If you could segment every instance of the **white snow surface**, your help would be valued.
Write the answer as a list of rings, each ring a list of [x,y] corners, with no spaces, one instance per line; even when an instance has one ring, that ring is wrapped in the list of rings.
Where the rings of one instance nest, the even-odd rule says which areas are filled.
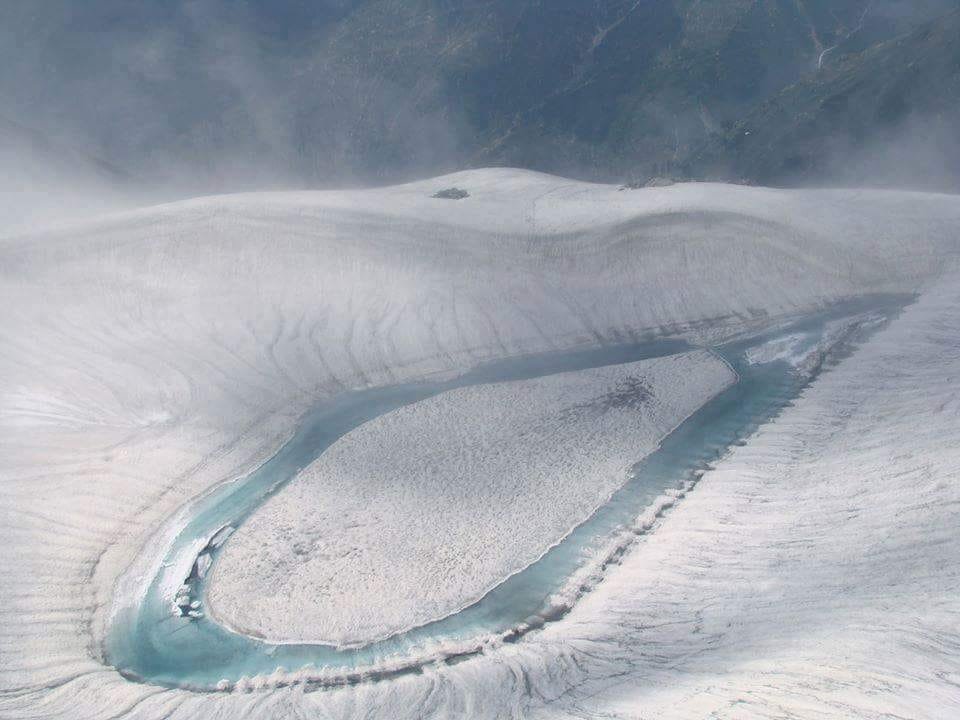
[[[953,277],[906,310],[903,316],[814,384],[777,421],[762,428],[746,446],[735,448],[626,561],[561,623],[547,628],[537,639],[543,664],[560,663],[580,668],[582,657],[590,657],[576,691],[529,716],[721,718],[948,718],[960,715],[960,481],[960,278]]]
[[[101,662],[100,645],[121,575],[166,520],[192,496],[248,471],[276,451],[305,409],[343,389],[460,370],[491,357],[670,333],[701,340],[845,297],[880,291],[923,292],[955,265],[960,241],[960,200],[953,196],[856,190],[790,191],[699,184],[631,191],[512,170],[482,170],[382,190],[228,196],[178,203],[0,240],[0,565],[0,718],[28,718],[523,717],[535,715],[635,717],[951,717],[958,710],[957,476],[960,303],[955,276],[811,389],[801,401],[711,473],[609,578],[565,619],[481,658],[392,681],[310,694],[299,688],[200,694],[130,682]],[[463,201],[432,200],[429,194],[454,184],[472,193]]]
[[[608,499],[627,480],[629,468],[656,447],[659,440],[711,397],[737,380],[733,370],[705,350],[627,364],[453,390],[378,417],[344,436],[242,525],[222,553],[207,589],[207,610],[227,626],[274,642],[320,642],[339,645],[361,645],[446,616],[480,598],[489,589],[533,562]]]

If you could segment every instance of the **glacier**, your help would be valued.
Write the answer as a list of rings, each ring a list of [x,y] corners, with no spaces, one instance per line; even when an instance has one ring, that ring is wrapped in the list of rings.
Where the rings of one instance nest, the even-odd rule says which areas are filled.
[[[336,717],[559,716],[765,717],[789,707],[796,715],[937,717],[957,706],[956,489],[957,256],[960,202],[947,195],[848,190],[777,190],[698,184],[630,191],[514,170],[482,170],[380,190],[236,195],[158,206],[1,238],[0,407],[4,622],[0,627],[0,714],[4,717]],[[902,316],[813,383],[793,405],[717,463],[561,620],[462,662],[429,664],[417,673],[330,690],[263,675],[205,694],[131,681],[105,662],[103,646],[118,598],[136,597],[155,569],[136,563],[188,502],[261,466],[287,441],[308,409],[350,390],[452,375],[491,359],[667,337],[707,345],[877,292],[919,295]],[[454,204],[429,195],[453,184],[471,193]],[[240,534],[225,543],[225,553],[243,542]]]

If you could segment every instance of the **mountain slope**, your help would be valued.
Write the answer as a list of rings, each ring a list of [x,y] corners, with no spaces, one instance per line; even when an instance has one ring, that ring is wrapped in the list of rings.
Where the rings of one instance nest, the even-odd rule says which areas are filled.
[[[751,108],[815,68],[826,48],[857,41],[869,41],[894,35],[905,26],[882,13],[875,2],[813,2],[633,3],[612,26],[596,34],[576,73],[540,103],[534,104],[513,118],[512,126],[479,154],[483,159],[550,170],[642,175],[676,171],[688,154],[708,137],[721,132]],[[913,14],[912,22],[926,15]]]
[[[829,70],[841,56],[889,40],[958,5],[956,0],[686,0],[641,3],[636,0],[332,0],[318,3],[214,0],[134,5],[116,0],[97,0],[80,6],[65,0],[41,4],[8,3],[0,7],[0,91],[7,115],[51,135],[77,137],[83,147],[141,175],[166,179],[192,193],[270,186],[335,185],[431,174],[464,166],[509,165],[604,179],[677,173],[708,143],[725,134],[760,104],[822,65]]]
[[[732,174],[763,183],[796,183],[829,180],[854,184],[951,188],[960,189],[960,142],[957,135],[960,115],[960,10],[900,38],[870,48],[861,53],[842,58],[822,72],[782,91],[738,122],[729,132],[710,143],[689,165],[722,176]]]

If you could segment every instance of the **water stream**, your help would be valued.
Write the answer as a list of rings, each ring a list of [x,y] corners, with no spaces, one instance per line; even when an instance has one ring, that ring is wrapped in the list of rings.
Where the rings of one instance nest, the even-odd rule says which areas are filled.
[[[643,530],[636,519],[671,491],[682,491],[709,464],[777,414],[815,375],[824,356],[820,350],[825,334],[844,318],[873,319],[858,323],[831,352],[836,356],[904,304],[904,298],[884,297],[846,303],[771,330],[712,348],[737,371],[740,381],[705,404],[634,467],[622,488],[603,506],[532,565],[502,582],[474,604],[448,617],[363,647],[343,649],[324,645],[270,643],[230,631],[203,615],[204,580],[230,532],[341,436],[381,414],[455,388],[539,377],[567,371],[627,363],[691,350],[683,341],[667,340],[510,358],[487,363],[453,379],[355,391],[343,394],[306,415],[295,435],[270,460],[242,480],[226,483],[191,503],[171,545],[152,549],[163,554],[159,571],[136,600],[116,609],[104,647],[107,660],[130,678],[157,684],[207,690],[231,687],[242,678],[269,675],[282,668],[299,674],[276,677],[278,683],[306,680],[320,684],[343,684],[415,671],[426,662],[449,661],[478,652],[486,642],[516,641],[526,632],[562,615]],[[807,357],[807,372],[800,372],[791,358]]]

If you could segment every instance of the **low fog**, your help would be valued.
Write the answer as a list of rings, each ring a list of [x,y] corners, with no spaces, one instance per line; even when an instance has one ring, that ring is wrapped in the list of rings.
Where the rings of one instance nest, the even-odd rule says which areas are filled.
[[[656,175],[783,184],[877,185],[954,191],[957,186],[958,144],[951,114],[914,109],[899,123],[863,137],[840,131],[821,139],[829,155],[804,173],[741,177],[735,150],[725,145],[709,169],[693,160],[750,113],[735,84],[717,91],[689,86],[646,90],[669,71],[651,70],[639,89],[629,86],[632,64],[655,63],[713,23],[754,24],[751,14],[796,26],[791,37],[799,49],[752,90],[758,101],[795,82],[809,81],[882,39],[896,37],[957,7],[955,0],[852,0],[844,3],[744,4],[734,17],[694,1],[658,6],[606,0],[588,8],[571,1],[544,7],[507,3],[428,1],[410,4],[356,0],[231,2],[202,0],[131,4],[120,0],[26,2],[15,0],[0,7],[0,223],[8,229],[41,219],[192,196],[257,189],[348,187],[388,184],[481,165],[516,165],[592,180],[619,182]],[[624,87],[610,89],[610,111],[647,119],[625,126],[581,117],[597,101],[580,88],[597,87],[596,73],[609,78],[604,51],[625,71]],[[632,32],[641,51],[624,51],[614,35],[640,13],[638,28],[654,28],[653,42]],[[727,40],[705,78],[738,71],[722,65],[737,53]],[[579,28],[568,37],[555,34],[551,22]]]

